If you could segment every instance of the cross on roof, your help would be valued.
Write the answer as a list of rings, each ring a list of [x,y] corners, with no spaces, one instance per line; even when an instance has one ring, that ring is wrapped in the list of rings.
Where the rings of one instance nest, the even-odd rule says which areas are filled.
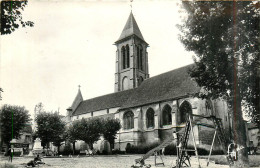
[[[130,4],[131,10],[132,12],[132,4],[133,0],[130,0]]]

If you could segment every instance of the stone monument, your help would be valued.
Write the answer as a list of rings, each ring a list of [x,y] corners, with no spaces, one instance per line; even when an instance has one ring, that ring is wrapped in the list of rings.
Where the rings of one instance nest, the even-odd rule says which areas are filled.
[[[34,140],[34,145],[33,150],[32,150],[34,154],[41,154],[43,151],[43,147],[41,146],[41,142],[40,138],[36,138],[35,142]]]

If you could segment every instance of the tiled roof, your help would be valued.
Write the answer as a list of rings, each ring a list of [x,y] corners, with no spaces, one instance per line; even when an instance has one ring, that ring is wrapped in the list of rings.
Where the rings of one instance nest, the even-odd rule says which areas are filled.
[[[78,107],[72,115],[77,115],[87,113],[104,109],[118,107],[122,107],[119,109],[122,109],[139,106],[152,103],[180,97],[199,92],[200,88],[197,86],[196,82],[192,80],[188,73],[188,69],[194,65],[188,65],[153,77],[145,80],[138,88],[114,93],[86,100],[80,103]]]
[[[200,88],[195,81],[192,80],[188,73],[188,69],[195,65],[193,64],[191,65],[185,66],[153,77],[145,80],[133,93],[129,99],[125,102],[121,108],[122,109],[138,106],[152,103],[175,98],[181,97],[186,95],[191,94],[198,92],[199,92]]]
[[[133,15],[132,12],[131,12],[128,19],[122,32],[118,40],[116,41],[119,41],[123,39],[132,35],[136,35],[138,37],[142,40],[144,41],[144,39],[141,32]]]
[[[130,89],[130,90],[123,91],[109,94],[102,96],[86,100],[81,102],[77,108],[74,112],[73,115],[77,115],[85,113],[87,113],[104,109],[110,108],[121,107],[124,102],[129,98],[129,95],[131,95],[134,89]]]

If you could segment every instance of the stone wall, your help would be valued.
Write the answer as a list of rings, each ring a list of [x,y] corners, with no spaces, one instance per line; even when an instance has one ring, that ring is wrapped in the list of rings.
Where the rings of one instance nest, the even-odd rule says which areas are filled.
[[[213,103],[213,111],[208,110],[205,105],[206,101],[197,98],[188,97],[176,100],[171,100],[153,104],[147,105],[141,107],[133,108],[118,112],[115,117],[120,119],[121,123],[123,123],[123,116],[124,112],[131,110],[134,114],[134,129],[128,130],[123,130],[123,127],[119,132],[118,137],[116,140],[116,144],[115,146],[117,149],[124,150],[127,143],[134,145],[146,145],[158,142],[162,142],[169,137],[172,136],[173,131],[179,130],[178,127],[180,123],[180,115],[182,115],[179,109],[183,102],[187,101],[191,106],[193,114],[208,116],[212,113],[214,114],[216,113],[219,115],[216,117],[221,117],[224,122],[224,126],[226,134],[228,134],[228,128],[229,124],[227,114],[227,108],[225,102],[218,100]],[[202,148],[209,149],[212,142],[214,133],[214,129],[199,125],[193,127],[195,142],[198,146]],[[162,111],[165,105],[169,105],[171,107],[172,121],[172,125],[162,125]],[[154,118],[154,128],[147,128],[146,124],[147,122],[146,113],[149,108],[153,109],[155,113]],[[193,120],[196,120],[203,124],[213,125],[213,121],[206,119],[202,119],[197,117],[193,117]],[[216,138],[214,150],[220,149],[218,140]],[[193,146],[192,134],[190,134],[189,140],[188,144]]]

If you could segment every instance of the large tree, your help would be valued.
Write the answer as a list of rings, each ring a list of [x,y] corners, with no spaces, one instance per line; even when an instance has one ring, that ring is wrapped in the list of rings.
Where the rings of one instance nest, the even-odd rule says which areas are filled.
[[[108,118],[103,119],[98,117],[99,118],[92,118],[84,119],[73,121],[73,122],[69,127],[66,132],[66,138],[69,142],[73,143],[73,154],[75,150],[75,144],[76,140],[81,140],[88,144],[89,148],[93,148],[93,143],[99,140],[100,136],[103,135],[104,139],[108,140],[111,145],[113,146],[114,142],[114,140],[116,137],[117,132],[121,127],[120,121],[118,119]]]
[[[20,136],[21,131],[23,131],[28,125],[31,119],[30,118],[30,114],[29,116],[28,110],[25,109],[25,107],[18,106],[14,105],[10,105],[4,104],[0,110],[0,122],[1,138],[4,143],[8,146],[10,145],[10,141],[14,138],[18,139]],[[1,147],[2,145],[2,144],[0,145]]]
[[[0,1],[1,5],[0,11],[0,15],[1,19],[0,26],[1,35],[11,34],[13,32],[21,26],[24,27],[28,26],[33,27],[34,25],[35,24],[31,21],[23,21],[22,16],[22,12],[27,4],[29,2],[26,0],[14,0],[16,1],[8,0],[2,0],[4,1]],[[1,93],[2,91],[3,93],[3,89],[0,86],[0,100],[2,100]]]
[[[81,139],[81,130],[83,130],[83,125],[82,125],[80,120],[75,120],[77,121],[72,121],[74,122],[70,125],[66,131],[66,140],[69,140],[67,141],[73,144],[73,156],[75,153],[75,145],[76,141]]]
[[[191,75],[205,91],[196,96],[203,98],[225,98],[232,109],[233,129],[233,140],[239,146],[238,155],[238,160],[234,166],[237,167],[248,167],[248,161],[246,143],[245,127],[242,113],[242,109],[250,115],[253,121],[260,124],[259,105],[259,57],[260,29],[259,16],[260,18],[259,2],[220,2],[183,2],[183,6],[188,15],[180,27],[181,33],[180,38],[186,49],[195,53],[194,59],[196,66],[190,71]]]
[[[93,149],[93,143],[99,140],[100,136],[101,136],[103,127],[102,124],[102,120],[99,118],[92,118],[86,119],[82,118],[80,122],[80,126],[81,130],[79,138],[85,142],[91,148],[89,149]]]
[[[64,133],[58,136],[55,136],[53,140],[52,139],[53,145],[57,147],[57,151],[59,155],[60,153],[60,147],[64,144],[66,139],[65,138],[65,132],[62,132]]]
[[[38,136],[42,141],[42,145],[48,148],[49,148],[49,143],[51,142],[55,142],[55,143],[58,147],[60,146],[59,144],[61,140],[59,139],[62,139],[65,131],[65,123],[61,120],[61,116],[56,112],[54,113],[42,112],[38,114],[37,113],[36,120],[37,125],[36,136]]]
[[[113,147],[114,145],[114,139],[116,139],[116,135],[117,133],[121,128],[120,120],[118,119],[109,118],[105,118],[105,120],[104,118],[102,122],[103,124],[102,133],[104,137],[104,139],[108,140],[111,146]]]
[[[1,26],[0,24],[1,30],[1,35],[9,34],[13,32],[21,26],[24,27],[28,26],[33,27],[34,23],[31,21],[23,21],[22,15],[22,11],[23,11],[28,2],[29,1],[23,0],[18,0],[14,1],[10,0],[3,0],[5,1],[1,1]]]

